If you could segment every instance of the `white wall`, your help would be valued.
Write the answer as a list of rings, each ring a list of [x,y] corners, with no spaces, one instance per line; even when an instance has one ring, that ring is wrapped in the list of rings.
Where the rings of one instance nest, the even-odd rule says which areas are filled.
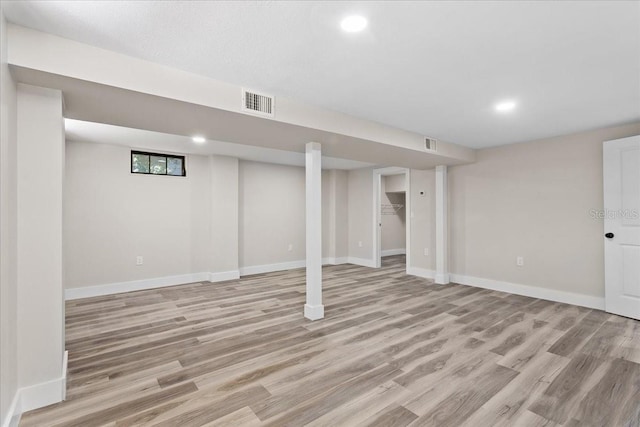
[[[603,220],[590,217],[590,210],[603,208],[602,141],[640,134],[640,122],[632,125],[616,127],[526,143],[497,147],[478,151],[478,162],[470,165],[451,167],[449,171],[450,223],[450,271],[456,274],[596,297],[604,297],[604,271]],[[524,256],[524,267],[516,266],[516,256]]]
[[[429,270],[435,270],[435,170],[411,170],[410,174],[411,186],[410,196],[412,213],[411,218],[411,267]],[[427,249],[427,255],[425,255],[425,249]]]
[[[388,192],[405,192],[407,186],[405,173],[401,174],[383,176],[385,191]]]
[[[209,208],[200,213],[205,219],[209,221],[212,232],[206,244],[211,248],[209,262],[211,273],[226,273],[228,277],[232,277],[239,268],[238,260],[240,248],[239,238],[240,232],[239,211],[240,207],[239,188],[239,162],[237,158],[221,156],[210,156],[209,164],[211,180],[209,188],[205,187],[201,190],[207,193],[199,196],[209,200]],[[194,198],[201,194],[194,188]],[[194,256],[198,257],[202,256],[195,252]]]
[[[348,253],[350,257],[373,261],[373,169],[371,168],[349,170],[348,177]]]
[[[240,161],[240,182],[239,186],[240,202],[240,268],[305,260],[305,168],[246,161]],[[288,249],[292,244],[292,250]]]
[[[130,173],[130,148],[120,146],[79,142],[67,142],[67,167],[64,227],[65,241],[66,288],[75,288],[208,271],[209,237],[209,211],[210,191],[208,158],[201,156],[188,156],[186,161],[187,177],[153,176]],[[144,265],[136,266],[136,256],[143,256]]]
[[[400,175],[381,176],[381,194],[380,201],[383,206],[394,204],[404,206],[398,209],[383,208],[381,218],[381,248],[383,256],[385,251],[396,250],[406,250],[406,194],[400,191],[405,189],[404,184],[405,174]]]
[[[7,24],[2,11],[3,5],[0,1],[0,163],[0,322],[0,424],[10,415],[9,411],[18,387],[17,330],[17,275],[16,271],[17,255],[17,174],[16,117],[17,113],[16,98],[16,86],[7,68]]]
[[[66,288],[72,290],[74,296],[82,296],[97,289],[92,286],[112,285],[125,291],[136,281],[145,281],[147,287],[159,278],[158,283],[169,284],[173,281],[208,280],[208,273],[214,273],[214,280],[230,279],[240,271],[244,274],[255,273],[255,267],[278,264],[285,268],[291,263],[304,263],[305,255],[305,177],[304,168],[239,160],[233,157],[188,155],[186,160],[187,178],[130,174],[130,147],[69,141],[67,145],[67,170],[64,226],[66,278]],[[323,174],[323,220],[328,224],[322,229],[326,241],[333,245],[325,248],[325,257],[342,258],[347,257],[347,171],[325,170]],[[136,256],[143,256],[144,265],[136,266]]]
[[[338,262],[348,256],[348,172],[344,170],[334,170],[323,170],[322,177],[322,233],[323,257],[331,263]]]
[[[65,151],[62,112],[62,95],[60,91],[19,84],[17,95],[17,214],[17,272],[18,282],[17,305],[17,321],[19,336],[17,343],[18,369],[18,383],[20,387],[39,386],[47,382],[60,380],[63,374],[64,326],[63,259],[62,234],[64,162]],[[24,410],[58,401],[63,398],[61,382],[54,393],[36,391],[32,396],[25,391],[21,392],[22,406]]]

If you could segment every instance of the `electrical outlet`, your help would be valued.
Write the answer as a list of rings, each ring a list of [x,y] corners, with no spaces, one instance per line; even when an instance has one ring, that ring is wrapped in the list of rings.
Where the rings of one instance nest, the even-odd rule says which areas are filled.
[[[424,248],[424,256],[428,256],[429,255],[429,251],[428,248]]]
[[[293,249],[293,244],[289,244],[288,247],[288,251],[292,251]]]
[[[143,261],[143,256],[137,256],[136,259],[136,265],[138,266],[143,265],[144,259]]]
[[[359,247],[363,247],[363,245],[362,241],[359,241],[358,244]]]
[[[524,266],[524,258],[522,256],[518,256],[516,260],[517,267],[518,266]]]

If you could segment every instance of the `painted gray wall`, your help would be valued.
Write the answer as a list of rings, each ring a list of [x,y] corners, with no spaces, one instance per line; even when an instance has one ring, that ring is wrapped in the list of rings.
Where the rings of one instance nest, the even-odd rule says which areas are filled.
[[[451,167],[449,171],[450,223],[450,272],[459,274],[599,297],[604,297],[604,267],[603,220],[591,218],[590,211],[603,209],[602,142],[609,140],[640,134],[640,123],[603,129],[537,141],[479,150],[476,164]],[[516,256],[524,256],[524,266],[516,266]]]
[[[62,374],[64,342],[63,245],[63,221],[63,190],[65,149],[62,113],[62,95],[60,91],[19,84],[17,94],[17,204],[17,275],[18,281],[17,304],[17,323],[20,337],[17,342],[18,370],[18,386],[25,387],[60,379]]]
[[[208,158],[201,156],[187,156],[187,178],[130,174],[130,149],[121,146],[67,141],[67,169],[64,219],[66,280],[66,288],[73,288],[207,271],[210,238],[209,205],[211,198]],[[144,256],[144,265],[136,266],[136,256]]]
[[[305,168],[246,161],[240,161],[240,267],[254,266],[305,260]],[[291,251],[288,250],[290,243],[293,247]]]
[[[365,168],[348,171],[348,252],[349,256],[372,261],[373,253],[373,168]],[[358,245],[361,241],[362,246]]]
[[[411,198],[411,230],[412,234],[411,239],[411,267],[415,267],[430,270],[435,270],[435,170],[411,170],[410,174],[411,186],[410,196]],[[428,255],[424,254],[425,248],[428,248]]]
[[[5,420],[18,387],[17,330],[17,206],[17,172],[16,117],[17,113],[16,86],[9,72],[7,64],[7,24],[2,9],[5,5],[0,1],[0,167],[0,246],[0,405],[0,423]]]
[[[305,207],[304,168],[240,160],[231,157],[187,155],[187,177],[172,177],[130,174],[130,148],[125,146],[68,141],[64,211],[66,285],[67,289],[207,272],[218,273],[236,271],[240,268],[305,260]],[[323,257],[347,257],[347,171],[325,170],[323,174],[323,205],[324,239],[334,246],[325,248]],[[136,266],[136,256],[144,256],[144,265]]]

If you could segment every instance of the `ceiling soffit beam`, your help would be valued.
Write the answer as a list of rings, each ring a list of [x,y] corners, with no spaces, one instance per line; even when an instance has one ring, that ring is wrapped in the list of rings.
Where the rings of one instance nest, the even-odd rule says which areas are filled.
[[[15,25],[10,24],[8,30],[8,62],[16,69],[39,71],[47,74],[172,100],[217,110],[222,117],[226,113],[248,117],[255,124],[257,120],[273,122],[282,132],[285,124],[354,139],[411,151],[414,156],[427,158],[434,155],[424,151],[424,136],[370,121],[278,97],[276,113],[274,119],[265,119],[243,113],[241,109],[241,87],[162,65],[146,61]],[[433,164],[452,164],[469,163],[475,161],[475,150],[439,140],[438,153],[439,162]],[[74,98],[64,94],[67,107],[72,110]],[[72,118],[86,119],[76,116]]]

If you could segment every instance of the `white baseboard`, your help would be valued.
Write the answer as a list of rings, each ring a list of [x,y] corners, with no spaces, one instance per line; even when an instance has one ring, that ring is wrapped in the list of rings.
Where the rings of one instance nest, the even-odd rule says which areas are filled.
[[[477,287],[520,295],[557,302],[565,303],[595,309],[604,310],[605,306],[604,298],[544,288],[518,284],[494,280],[456,274],[450,274],[450,278],[451,282]]]
[[[313,306],[306,304],[305,303],[304,310],[304,315],[307,319],[312,320],[318,320],[324,318],[324,305],[319,305]]]
[[[450,276],[448,273],[442,274],[435,273],[434,280],[435,283],[438,284],[446,284],[450,283]]]
[[[298,268],[304,268],[306,264],[305,259],[289,262],[246,267],[242,267],[238,270],[227,271],[223,272],[207,272],[161,277],[157,278],[115,283],[77,288],[65,289],[65,300],[71,300],[137,291],[205,281],[216,282],[231,280],[236,280],[242,276],[286,270]],[[339,257],[337,258],[324,258],[322,261],[324,265],[328,264],[335,265],[347,263],[348,257]]]
[[[347,257],[326,257],[328,258],[323,258],[322,261],[323,265],[336,265],[345,264],[349,261]]]
[[[231,280],[235,280],[240,278],[240,270],[231,270],[233,271],[219,272],[212,272],[208,273],[210,282],[219,282]]]
[[[62,372],[59,378],[45,382],[21,388],[17,390],[8,413],[2,425],[4,427],[11,427],[18,426],[22,413],[43,407],[63,401],[66,397],[67,368],[68,362],[68,351],[64,351]]]
[[[392,249],[382,250],[381,252],[381,256],[383,257],[397,255],[406,255],[406,248],[398,248],[396,249]]]
[[[354,257],[348,257],[347,260],[348,263],[367,267],[374,268],[375,268],[375,262],[371,259],[366,259]]]
[[[17,427],[19,424],[21,416],[21,412],[19,407],[20,399],[20,390],[18,389],[15,393],[4,419],[2,423],[2,427]]]
[[[407,274],[429,279],[434,279],[435,277],[435,271],[418,267],[408,267],[407,270]]]
[[[240,267],[240,276],[259,274],[271,272],[287,270],[300,268],[304,268],[306,264],[306,260],[300,260],[296,261],[292,261],[288,262],[271,264],[245,267]]]
[[[62,400],[66,400],[67,385],[68,363],[68,351],[65,350],[63,357],[62,381],[62,386],[61,384],[62,392]]]
[[[240,276],[259,274],[294,269],[306,267],[306,260],[300,260],[288,262],[271,264],[254,266],[244,267],[240,267]],[[322,259],[322,265],[334,265],[345,264],[349,261],[347,257],[328,257]]]
[[[77,288],[65,289],[65,300],[71,300],[99,296],[128,292],[172,286],[181,284],[205,281],[209,281],[210,277],[210,273],[196,273],[192,274],[187,274],[132,281]]]

